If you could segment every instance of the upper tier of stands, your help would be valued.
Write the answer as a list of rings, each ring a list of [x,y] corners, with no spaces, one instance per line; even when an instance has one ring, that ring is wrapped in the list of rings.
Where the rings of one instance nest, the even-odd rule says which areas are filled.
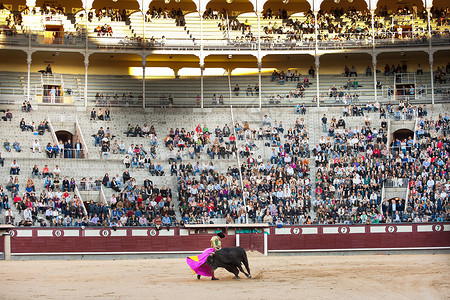
[[[180,17],[151,17],[151,13],[144,16],[139,12],[126,16],[126,20],[103,14],[88,18],[84,11],[80,11],[71,21],[61,13],[41,14],[37,7],[35,13],[21,12],[19,20],[14,21],[9,11],[5,9],[0,12],[0,25],[7,36],[1,39],[1,43],[19,45],[27,43],[27,37],[21,35],[31,30],[33,37],[33,44],[42,46],[55,44],[73,47],[85,47],[85,32],[88,32],[89,44],[90,48],[157,48],[172,49],[187,48],[198,49],[202,37],[204,50],[251,49],[258,49],[258,32],[261,36],[261,49],[315,49],[314,16],[310,13],[296,13],[283,19],[265,17],[260,19],[260,27],[258,31],[258,18],[255,13],[246,13],[233,17],[214,18],[204,17],[202,23],[197,12],[189,13]],[[318,18],[318,47],[323,50],[349,48],[372,48],[372,31],[370,13],[353,11],[343,12],[320,12]],[[402,12],[397,14],[387,15],[381,13],[375,16],[375,47],[428,46],[428,27],[426,15]],[[449,26],[446,15],[436,11],[431,17],[432,43],[437,46],[448,45],[449,35]],[[45,34],[45,26],[62,25],[63,31],[55,37]],[[111,29],[108,34],[97,34],[103,25]]]

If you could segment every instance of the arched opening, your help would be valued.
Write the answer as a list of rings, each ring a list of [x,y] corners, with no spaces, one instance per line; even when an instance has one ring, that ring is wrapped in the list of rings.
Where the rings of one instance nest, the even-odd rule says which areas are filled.
[[[73,141],[73,134],[69,132],[64,130],[59,130],[61,131],[56,131],[55,133],[58,140],[58,141],[62,141],[64,143],[68,142],[70,140],[72,143]]]
[[[81,9],[83,8],[83,1],[79,0],[64,1],[64,3],[60,2],[54,2],[43,0],[37,0],[36,3],[36,7],[40,7],[42,9],[40,10],[45,10],[47,6],[48,7],[50,8],[50,11],[54,11],[58,8],[62,8],[64,12],[65,15],[69,15],[75,13]]]
[[[346,1],[342,1],[326,0],[322,2],[320,7],[323,11],[327,12],[332,11],[339,11],[343,13],[345,13],[350,10],[365,11],[367,10],[367,4],[364,0]]]
[[[393,133],[393,137],[394,141],[398,139],[398,140],[402,141],[406,140],[406,142],[409,138],[412,139],[414,138],[414,133],[412,130],[406,129],[399,129]]]
[[[167,1],[161,0],[153,0],[149,5],[148,10],[156,9],[157,11],[159,8],[164,9],[171,10],[175,9],[176,10],[181,9],[184,15],[188,13],[195,12],[197,9],[196,4],[192,1],[182,1],[184,2],[178,1],[170,1],[168,4]]]
[[[307,13],[310,9],[310,5],[307,1],[303,1],[291,0],[287,2],[284,0],[268,0],[264,5],[264,17],[266,18],[270,17],[267,14],[270,10],[273,18],[280,17],[284,9],[287,13],[288,17],[294,14],[299,13]]]
[[[402,154],[406,156],[407,154],[411,152],[412,146],[413,148],[414,133],[412,130],[406,129],[398,129],[392,134],[392,138],[391,149],[393,155],[396,156],[402,153]]]
[[[238,15],[249,12],[254,12],[254,8],[251,2],[247,0],[240,0],[232,1],[232,4],[224,0],[211,0],[206,7],[206,13],[210,10],[217,10],[219,13],[219,17],[222,13],[225,19],[227,15],[228,18],[240,16]]]
[[[424,9],[422,0],[411,0],[407,3],[399,1],[380,0],[377,4],[376,14],[379,15],[379,14],[384,15],[391,15],[396,13],[400,13],[404,15],[412,14],[415,6],[417,9],[418,13]]]

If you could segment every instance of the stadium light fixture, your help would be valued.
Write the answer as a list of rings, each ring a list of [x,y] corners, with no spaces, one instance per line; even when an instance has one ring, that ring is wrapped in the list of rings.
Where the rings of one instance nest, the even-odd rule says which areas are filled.
[[[234,1],[232,0],[226,0],[227,3],[230,4]]]
[[[337,4],[340,3],[340,0],[335,0],[333,1]]]
[[[352,0],[348,0],[349,3],[352,3],[354,1]]]
[[[170,0],[164,0],[165,5],[166,4],[169,4],[170,2]]]
[[[176,3],[180,3],[182,1],[180,0],[175,0]]]
[[[112,0],[113,3],[114,1],[114,3],[118,1],[119,0]]]
[[[283,0],[281,1],[285,4],[288,4],[289,2],[289,0]]]

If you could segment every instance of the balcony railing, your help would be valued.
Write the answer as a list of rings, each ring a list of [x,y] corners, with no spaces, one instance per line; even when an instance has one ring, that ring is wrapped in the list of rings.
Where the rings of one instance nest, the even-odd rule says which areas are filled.
[[[378,34],[374,42],[371,35],[364,33],[320,35],[317,45],[320,50],[376,48],[409,47],[424,47],[429,45],[428,36],[424,33],[420,34],[409,32],[404,32],[401,36],[392,33]],[[177,38],[172,38],[152,40],[139,37],[117,36],[88,36],[88,48],[143,50],[141,49],[156,50],[200,50],[200,40]],[[30,46],[35,47],[86,48],[86,35],[81,31],[70,34],[62,32],[53,32],[51,36],[45,34],[45,31],[31,31],[31,36],[26,32],[13,35],[0,34],[0,45],[7,46]],[[297,35],[283,34],[278,39],[278,35],[261,36],[261,50],[314,50],[316,45],[314,36],[301,37]],[[251,41],[241,38],[234,40],[225,38],[211,39],[203,39],[203,46],[204,50],[224,51],[231,50],[258,50],[258,42],[257,37]],[[443,46],[450,45],[450,34],[448,30],[433,31],[431,42],[433,46]]]

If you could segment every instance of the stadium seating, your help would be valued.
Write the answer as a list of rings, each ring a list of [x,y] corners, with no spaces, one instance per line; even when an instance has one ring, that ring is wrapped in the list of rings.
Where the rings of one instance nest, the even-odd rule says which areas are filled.
[[[139,168],[129,168],[131,176],[136,179],[137,184],[141,185],[147,177],[160,187],[168,185],[173,192],[177,221],[181,220],[176,192],[180,188],[176,181],[176,176],[170,176],[169,152],[164,145],[164,138],[171,128],[185,128],[189,131],[194,130],[195,124],[208,127],[213,132],[217,125],[221,127],[227,124],[232,128],[233,121],[242,124],[246,123],[252,129],[264,128],[262,122],[264,115],[269,113],[273,123],[276,119],[283,122],[285,131],[294,125],[296,119],[300,117],[305,120],[305,128],[308,133],[308,141],[311,150],[326,136],[318,125],[321,121],[322,113],[338,118],[343,115],[341,108],[329,109],[327,111],[311,108],[307,115],[298,115],[291,109],[280,108],[266,112],[253,112],[250,116],[247,109],[235,109],[232,117],[228,111],[214,110],[214,114],[198,114],[186,115],[187,110],[180,109],[174,111],[160,110],[148,113],[133,109],[112,109],[112,121],[89,121],[89,113],[67,108],[50,109],[45,106],[41,106],[29,113],[20,111],[17,107],[5,106],[12,109],[13,115],[13,122],[1,122],[5,132],[4,138],[12,142],[17,139],[24,151],[20,152],[13,150],[9,153],[2,149],[2,157],[6,158],[5,167],[1,168],[3,178],[8,179],[9,166],[13,159],[17,160],[21,169],[19,180],[19,194],[23,192],[25,188],[24,184],[30,176],[32,168],[36,163],[41,170],[46,163],[51,171],[57,163],[62,171],[61,177],[74,178],[79,186],[83,177],[101,181],[105,173],[121,175],[123,168],[123,154],[111,154],[110,159],[102,159],[100,148],[94,146],[94,136],[101,125],[105,129],[109,127],[115,140],[124,142],[127,147],[131,144],[143,144],[145,149],[149,149],[148,138],[134,137],[127,137],[124,132],[129,124],[146,124],[155,126],[159,141],[156,158],[152,159],[152,163],[160,163],[163,167],[165,176],[151,176],[147,170]],[[36,138],[43,149],[48,142],[52,142],[52,136],[47,132],[42,136],[28,131],[21,131],[17,122],[23,117],[27,123],[32,120],[37,123],[45,119],[50,120],[54,127],[59,128],[77,118],[89,153],[88,159],[75,159],[47,158],[45,153],[32,152],[31,145]],[[309,159],[309,178],[311,182],[311,202],[305,204],[305,210],[293,219],[289,219],[288,222],[312,222],[316,217],[319,222],[330,222],[330,220],[319,220],[323,215],[324,202],[319,203],[321,199],[314,195],[318,184],[314,182],[315,174],[321,167],[313,162],[314,159],[312,155]],[[199,162],[213,162],[217,171],[224,174],[229,166],[237,165],[236,158],[211,160],[205,150],[201,155]],[[252,157],[261,156],[263,162],[270,161],[272,148],[266,145],[269,140],[254,140],[255,146],[252,151]],[[350,116],[344,118],[347,128],[361,127],[365,125],[365,116]],[[101,190],[102,196],[95,197],[87,194],[95,200],[108,202],[111,195],[115,192],[105,187]],[[371,127],[378,128],[380,123],[379,112],[366,113],[372,121]],[[44,185],[44,180],[35,178],[36,193],[40,193],[41,189]],[[225,215],[213,215],[215,222],[226,222]],[[437,118],[438,112],[429,107],[428,117]],[[185,149],[182,162],[196,162],[188,157]],[[20,222],[21,216],[18,211],[13,208],[16,222]],[[194,219],[203,222],[204,218],[199,217]],[[241,163],[245,161],[247,157],[241,157]],[[45,214],[37,214],[41,218],[45,218]],[[211,134],[211,141],[216,138]],[[282,136],[282,140],[289,140]],[[83,198],[85,202],[91,200]],[[81,223],[80,219],[74,220]],[[240,219],[237,215],[236,221]]]

